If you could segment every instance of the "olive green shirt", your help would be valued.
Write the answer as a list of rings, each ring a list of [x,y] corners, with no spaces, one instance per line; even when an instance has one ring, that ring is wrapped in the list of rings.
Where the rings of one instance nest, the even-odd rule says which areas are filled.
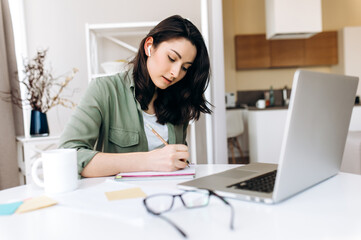
[[[134,83],[131,70],[129,72],[125,72],[110,76],[98,78],[91,82],[85,94],[76,109],[66,127],[61,137],[59,145],[60,148],[77,148],[78,172],[80,174],[83,169],[98,152],[113,153],[143,152],[148,151],[148,144],[144,128],[142,112],[139,102],[135,99]],[[168,132],[168,140],[170,144],[185,144],[186,132],[188,124],[182,125],[174,125],[167,122]]]

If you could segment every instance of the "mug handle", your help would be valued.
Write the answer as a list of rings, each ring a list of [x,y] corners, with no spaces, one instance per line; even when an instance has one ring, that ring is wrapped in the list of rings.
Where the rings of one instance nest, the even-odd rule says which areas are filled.
[[[42,157],[37,159],[36,159],[32,167],[31,171],[32,177],[34,181],[38,186],[43,188],[44,186],[44,181],[40,179],[37,173],[37,171],[41,162],[42,162],[43,158]]]

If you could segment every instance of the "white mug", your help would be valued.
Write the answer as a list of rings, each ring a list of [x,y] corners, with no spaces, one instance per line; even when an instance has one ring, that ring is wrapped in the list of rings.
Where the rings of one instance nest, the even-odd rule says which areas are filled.
[[[75,190],[78,186],[77,154],[76,149],[55,149],[42,152],[41,158],[37,159],[34,163],[32,167],[32,177],[34,181],[38,186],[43,187],[46,193],[62,193]],[[38,170],[40,163],[42,163],[43,169],[43,176],[44,180],[41,180],[38,175]]]
[[[264,109],[266,106],[266,101],[263,99],[259,99],[256,103],[256,107],[259,108]]]

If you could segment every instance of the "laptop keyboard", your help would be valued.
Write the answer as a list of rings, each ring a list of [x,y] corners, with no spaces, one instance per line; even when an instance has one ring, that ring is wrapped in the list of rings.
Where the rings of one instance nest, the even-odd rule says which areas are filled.
[[[263,175],[258,176],[254,178],[244,181],[228,186],[230,188],[247,190],[254,191],[269,193],[273,191],[274,186],[277,172],[277,170],[270,172]]]

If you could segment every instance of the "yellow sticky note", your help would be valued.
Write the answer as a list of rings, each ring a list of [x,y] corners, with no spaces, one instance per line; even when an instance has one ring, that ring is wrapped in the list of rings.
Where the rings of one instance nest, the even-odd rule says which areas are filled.
[[[106,196],[109,201],[118,200],[135,198],[146,197],[146,195],[142,190],[141,188],[129,188],[131,189],[119,190],[120,191],[105,192],[105,194]]]
[[[47,207],[57,204],[57,202],[53,199],[50,198],[46,196],[41,196],[39,197],[31,198],[31,199],[24,201],[24,203],[17,209],[16,213],[22,213],[31,211]]]

